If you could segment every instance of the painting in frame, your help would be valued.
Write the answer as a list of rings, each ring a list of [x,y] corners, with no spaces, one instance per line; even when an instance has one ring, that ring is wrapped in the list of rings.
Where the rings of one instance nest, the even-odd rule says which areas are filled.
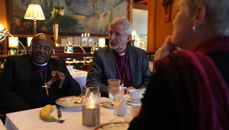
[[[107,27],[110,22],[115,18],[121,16],[128,17],[129,13],[129,0],[39,0],[35,1],[27,0],[8,0],[11,2],[8,3],[9,17],[10,33],[17,35],[29,35],[33,34],[33,20],[28,20],[24,19],[25,12],[29,4],[33,3],[40,4],[44,13],[46,20],[37,20],[37,33],[43,32],[44,33],[52,34],[52,26],[53,22],[51,13],[54,7],[64,7],[64,14],[61,18],[59,24],[59,35],[79,35],[82,33],[89,33],[92,35],[98,36],[103,35],[103,36],[108,34]]]

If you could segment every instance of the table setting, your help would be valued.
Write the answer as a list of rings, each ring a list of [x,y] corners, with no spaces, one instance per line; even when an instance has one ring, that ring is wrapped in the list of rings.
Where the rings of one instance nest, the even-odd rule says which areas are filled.
[[[42,130],[46,129],[51,130],[63,130],[61,129],[69,130],[73,130],[77,129],[84,130],[100,130],[114,128],[120,129],[120,130],[128,128],[129,124],[136,112],[141,103],[142,93],[137,91],[137,89],[129,91],[127,94],[124,94],[124,89],[119,84],[118,87],[111,91],[108,88],[109,98],[105,97],[100,97],[100,93],[98,87],[87,87],[85,95],[81,96],[68,96],[60,98],[56,100],[56,105],[51,105],[49,104],[41,108],[32,109],[18,112],[8,113],[6,116],[5,126],[7,130],[16,130],[20,129],[27,130]]]

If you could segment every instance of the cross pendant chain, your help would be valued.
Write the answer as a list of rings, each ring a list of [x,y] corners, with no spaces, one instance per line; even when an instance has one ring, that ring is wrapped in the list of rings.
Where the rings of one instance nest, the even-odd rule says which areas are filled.
[[[127,66],[128,62],[127,64],[128,60],[128,55],[126,55],[126,59],[125,64],[123,70],[124,68],[123,73],[123,74],[122,76],[120,72],[121,70],[120,68],[120,71],[117,63],[116,64],[116,68],[118,72],[118,74],[120,78],[122,87],[124,87],[124,83],[125,77]]]
[[[44,82],[44,86],[41,87],[44,88],[45,88],[46,94],[48,97],[49,95],[48,87],[49,88],[51,87],[47,85],[46,80],[47,72],[47,68],[45,71],[45,75],[44,79],[40,71],[37,72],[39,73],[41,77]]]
[[[43,89],[44,87],[46,91],[46,95],[49,96],[49,93],[48,88],[50,88],[50,86],[48,86],[45,82],[44,86],[42,86]]]

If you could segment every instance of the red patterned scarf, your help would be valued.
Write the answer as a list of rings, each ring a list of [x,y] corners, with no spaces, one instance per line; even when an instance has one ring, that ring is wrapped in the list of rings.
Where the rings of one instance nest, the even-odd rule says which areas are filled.
[[[228,88],[220,72],[214,63],[205,53],[229,52],[229,37],[219,37],[221,38],[216,38],[205,41],[197,45],[193,51],[182,50],[174,52],[163,60],[160,60],[155,63],[155,66],[161,68],[168,83],[175,97],[176,102],[177,112],[179,122],[181,130],[229,130],[229,97]]]

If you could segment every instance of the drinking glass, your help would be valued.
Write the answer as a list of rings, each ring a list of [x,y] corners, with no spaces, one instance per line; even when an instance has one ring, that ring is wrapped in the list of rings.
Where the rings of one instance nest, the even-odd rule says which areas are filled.
[[[87,91],[83,90],[85,91],[81,93],[84,93],[84,98],[86,102],[87,100],[88,99],[92,99],[93,98],[94,99],[94,103],[99,104],[100,103],[100,99],[101,95],[100,94],[99,87],[88,86],[85,88],[86,90]]]
[[[120,82],[122,82],[118,79],[108,79],[108,86],[111,87],[116,87],[120,86]]]
[[[109,85],[108,88],[108,92],[109,98],[112,102],[114,106],[114,112],[115,118],[110,121],[113,122],[118,122],[117,117],[118,116],[117,113],[117,107],[119,106],[123,99],[124,95],[124,91],[123,87],[119,84],[120,85],[115,84],[117,85],[112,84],[114,85]]]

